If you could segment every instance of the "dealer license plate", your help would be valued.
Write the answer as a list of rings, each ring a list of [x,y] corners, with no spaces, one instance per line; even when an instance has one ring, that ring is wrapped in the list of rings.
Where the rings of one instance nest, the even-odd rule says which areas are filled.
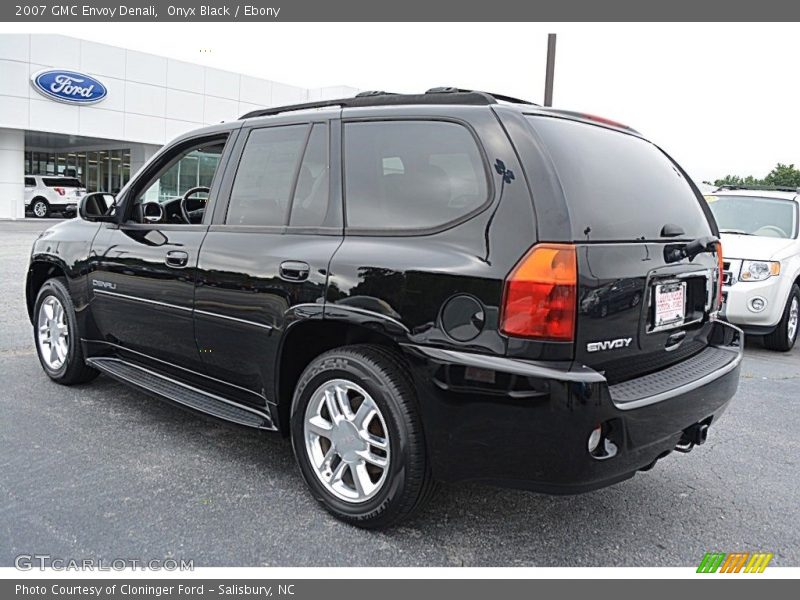
[[[655,290],[655,306],[654,329],[660,329],[682,324],[685,318],[685,307],[686,285],[685,281],[678,283],[673,283],[656,285]]]

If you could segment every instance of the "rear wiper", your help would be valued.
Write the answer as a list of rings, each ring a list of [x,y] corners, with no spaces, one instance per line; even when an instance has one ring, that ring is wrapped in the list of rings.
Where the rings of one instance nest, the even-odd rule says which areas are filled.
[[[730,229],[724,229],[719,231],[721,232],[719,233],[731,234],[740,235],[751,236],[755,234],[753,234],[742,230]]]
[[[698,255],[702,253],[715,251],[719,238],[715,236],[704,236],[697,238],[682,246],[671,245],[666,247],[664,251],[665,261],[667,263],[677,262],[687,257],[691,261]]]

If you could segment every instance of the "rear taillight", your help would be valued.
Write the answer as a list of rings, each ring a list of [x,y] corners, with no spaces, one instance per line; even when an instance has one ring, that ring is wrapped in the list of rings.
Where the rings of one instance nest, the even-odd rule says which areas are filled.
[[[53,188],[60,196],[64,196],[65,194],[65,188],[61,187],[55,187]]]
[[[723,259],[723,250],[721,242],[716,242],[716,252],[718,264],[718,274],[717,289],[716,306],[717,310],[722,309],[723,299],[724,266]]]
[[[576,313],[577,265],[576,250],[574,246],[565,244],[539,244],[530,249],[506,279],[501,319],[501,331],[508,336],[557,341],[570,341],[574,339]]]

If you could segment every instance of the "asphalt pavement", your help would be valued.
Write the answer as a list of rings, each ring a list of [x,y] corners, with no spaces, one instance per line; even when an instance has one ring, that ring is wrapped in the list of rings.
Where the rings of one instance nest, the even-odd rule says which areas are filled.
[[[340,523],[319,508],[306,491],[287,440],[194,416],[102,376],[88,385],[67,388],[50,382],[39,366],[24,303],[24,279],[31,243],[46,223],[30,220],[0,223],[0,525],[0,566],[11,566],[20,553],[79,559],[184,559],[205,566],[694,566],[709,551],[773,551],[775,566],[800,566],[800,346],[787,355],[766,351],[758,340],[748,342],[739,393],[722,419],[711,428],[708,443],[687,455],[672,453],[652,470],[609,488],[577,496],[557,497],[471,485],[444,486],[432,504],[414,519],[386,532],[368,532]]]

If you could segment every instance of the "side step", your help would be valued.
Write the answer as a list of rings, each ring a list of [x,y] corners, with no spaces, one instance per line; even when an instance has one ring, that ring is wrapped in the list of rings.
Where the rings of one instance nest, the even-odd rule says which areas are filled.
[[[274,431],[276,428],[267,412],[243,406],[216,395],[205,392],[194,387],[157,373],[151,370],[118,358],[88,358],[87,364],[112,377],[142,390],[195,410],[227,421],[254,428]]]

